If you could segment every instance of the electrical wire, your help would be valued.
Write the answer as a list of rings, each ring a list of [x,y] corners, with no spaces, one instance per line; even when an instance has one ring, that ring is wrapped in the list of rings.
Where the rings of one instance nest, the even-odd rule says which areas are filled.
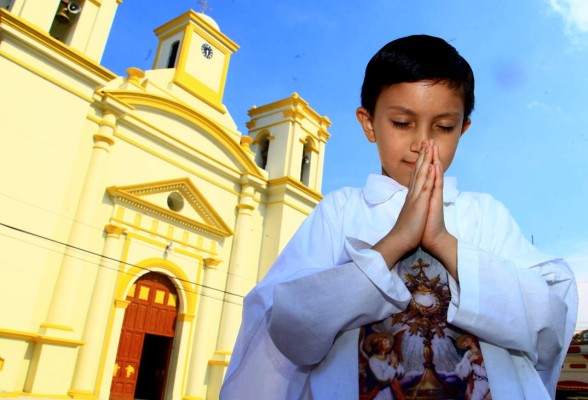
[[[103,229],[78,220],[74,218],[71,218],[53,211],[25,201],[21,199],[0,191],[0,196],[4,196],[17,202],[42,211],[53,215],[68,221],[72,223],[76,223],[84,226],[97,232],[102,233]],[[221,272],[228,276],[232,276],[247,280],[251,280],[244,276],[228,272]],[[183,256],[178,256],[184,258]],[[254,284],[257,282],[253,282]]]
[[[80,252],[83,254],[98,257],[98,259],[104,259],[128,266],[135,267],[145,271],[152,272],[150,269],[115,258],[106,256],[95,252],[62,242],[58,240],[54,239],[0,222],[0,226],[4,227],[13,231],[52,243],[60,245]],[[178,277],[174,277],[175,279],[201,288],[201,291],[193,291],[189,289],[183,288],[184,291],[228,303],[238,305],[242,304],[233,302],[224,298],[222,299],[205,294],[202,290],[207,289],[218,292],[221,295],[230,295],[239,298],[244,298],[244,296],[224,290],[212,287],[185,279]],[[112,270],[120,274],[125,274],[135,276],[128,272],[119,270],[118,268],[108,266],[96,261],[83,259],[73,254],[70,254],[29,242],[1,233],[0,235],[51,251],[91,264],[100,268],[104,268]]]

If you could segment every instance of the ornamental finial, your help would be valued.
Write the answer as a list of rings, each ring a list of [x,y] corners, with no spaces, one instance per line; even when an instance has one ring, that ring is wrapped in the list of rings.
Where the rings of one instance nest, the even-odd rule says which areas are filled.
[[[208,1],[206,0],[197,0],[197,2],[201,7],[201,13],[204,14],[206,10],[212,11],[212,7],[211,9],[208,5]]]

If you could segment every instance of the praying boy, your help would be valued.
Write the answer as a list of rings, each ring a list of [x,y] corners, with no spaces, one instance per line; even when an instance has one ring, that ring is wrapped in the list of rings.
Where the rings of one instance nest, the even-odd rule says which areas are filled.
[[[489,195],[457,191],[455,179],[443,177],[454,156],[461,136],[469,129],[474,102],[474,77],[468,62],[443,39],[418,34],[387,43],[367,64],[357,117],[368,141],[377,145],[382,175],[370,175],[364,188],[344,188],[327,195],[300,227],[263,280],[245,297],[243,321],[221,393],[221,399],[305,399],[326,400],[428,398],[434,399],[527,400],[554,399],[559,372],[575,326],[577,295],[573,274],[563,260],[549,258],[533,247],[525,238],[505,207]],[[373,352],[368,338],[385,335],[393,345],[382,357],[384,372],[387,361],[403,368],[404,374],[394,388],[368,365]],[[462,344],[465,336],[478,351],[468,353]],[[468,374],[463,373],[464,356],[470,366]]]

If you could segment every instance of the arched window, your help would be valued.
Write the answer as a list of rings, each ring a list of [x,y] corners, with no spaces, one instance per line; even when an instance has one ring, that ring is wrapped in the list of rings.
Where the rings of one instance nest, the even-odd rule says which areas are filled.
[[[70,44],[71,37],[73,33],[80,14],[83,10],[84,3],[83,0],[73,1],[66,1],[62,0],[59,4],[49,31],[49,34],[54,38],[66,44]]]
[[[311,163],[312,159],[311,157],[314,150],[314,146],[313,142],[311,138],[307,138],[303,147],[302,159],[301,160],[300,181],[304,184],[308,186],[310,183],[310,179]]]
[[[167,68],[173,68],[176,66],[177,56],[179,48],[180,42],[179,40],[173,42],[170,48],[170,51],[167,64]]]
[[[255,159],[256,164],[262,169],[266,169],[267,163],[268,161],[269,145],[270,147],[269,132],[259,134],[253,143],[257,147]]]

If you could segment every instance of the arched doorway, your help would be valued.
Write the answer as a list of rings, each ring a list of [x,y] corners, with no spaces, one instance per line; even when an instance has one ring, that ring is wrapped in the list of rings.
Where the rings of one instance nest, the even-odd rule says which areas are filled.
[[[176,289],[170,280],[162,274],[151,272],[137,279],[130,289],[126,299],[131,302],[126,309],[117,354],[111,389],[110,398],[118,400],[130,400],[134,399],[163,400],[178,311],[178,298]]]

